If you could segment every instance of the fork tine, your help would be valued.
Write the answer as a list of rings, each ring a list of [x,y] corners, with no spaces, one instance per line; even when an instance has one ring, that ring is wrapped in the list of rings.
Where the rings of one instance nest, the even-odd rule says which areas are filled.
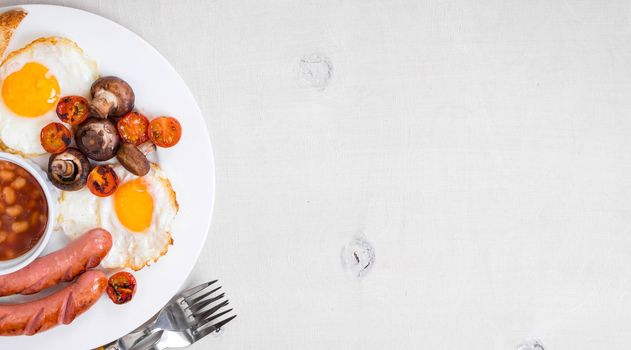
[[[199,328],[193,332],[194,336],[195,336],[196,340],[198,340],[213,332],[219,331],[223,326],[237,317],[237,315],[234,315],[217,323],[202,329]]]
[[[202,328],[214,320],[232,311],[233,310],[232,308],[227,310],[202,320],[199,324],[197,328]]]
[[[220,286],[216,288],[197,297],[193,298],[192,297],[185,298],[186,302],[190,305],[196,304],[196,303],[210,295],[211,295],[217,291],[222,287]]]
[[[234,315],[213,325],[213,327],[217,330],[221,329],[221,327],[222,327],[226,324],[238,316],[236,315]]]
[[[203,300],[194,304],[189,304],[189,308],[191,312],[196,313],[200,311],[205,307],[225,297],[225,293],[223,293],[215,297],[205,300]]]
[[[212,281],[206,282],[196,286],[190,288],[181,292],[177,297],[188,298],[190,297],[218,281],[219,280],[214,280]]]
[[[197,319],[201,320],[205,320],[207,317],[211,316],[220,309],[228,305],[230,301],[226,300],[225,301],[215,306],[210,309],[194,315]]]

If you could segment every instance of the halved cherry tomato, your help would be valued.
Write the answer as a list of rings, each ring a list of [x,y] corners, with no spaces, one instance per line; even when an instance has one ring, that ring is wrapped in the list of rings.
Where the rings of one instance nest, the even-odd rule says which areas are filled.
[[[122,304],[127,302],[131,300],[135,292],[136,286],[136,280],[134,276],[130,273],[126,272],[118,272],[111,276],[108,281],[108,285],[106,289],[107,294],[110,299],[116,304]]]
[[[182,130],[179,122],[174,117],[159,117],[154,119],[150,122],[148,134],[150,140],[156,145],[162,147],[171,147],[178,143],[181,137]]]
[[[90,192],[99,197],[106,197],[114,194],[118,186],[119,179],[116,173],[112,167],[108,165],[98,165],[92,169],[88,176],[87,183],[87,187],[89,188]]]
[[[146,116],[137,112],[129,112],[120,119],[117,123],[118,132],[125,142],[138,145],[147,141],[148,137],[147,131],[149,127],[149,121]]]
[[[56,109],[56,113],[60,120],[71,125],[77,125],[81,123],[88,117],[89,111],[89,105],[88,101],[84,98],[80,96],[67,96],[61,98],[58,103]]]
[[[48,152],[54,154],[63,152],[67,149],[71,142],[72,136],[70,130],[60,123],[53,122],[47,125],[41,130],[40,135],[40,139],[42,147]]]

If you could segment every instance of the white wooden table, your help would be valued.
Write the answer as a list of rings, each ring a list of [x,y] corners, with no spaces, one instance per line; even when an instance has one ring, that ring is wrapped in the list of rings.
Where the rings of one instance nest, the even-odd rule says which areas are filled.
[[[528,340],[539,339],[547,350],[628,349],[631,336],[631,111],[631,4],[627,1],[450,1],[333,0],[329,1],[72,1],[42,1],[85,9],[119,22],[151,43],[174,65],[192,90],[206,118],[215,151],[217,174],[216,208],[210,235],[189,284],[219,277],[240,316],[220,336],[207,338],[192,349],[514,349]],[[359,234],[372,244],[377,259],[360,278],[343,268],[341,249]]]

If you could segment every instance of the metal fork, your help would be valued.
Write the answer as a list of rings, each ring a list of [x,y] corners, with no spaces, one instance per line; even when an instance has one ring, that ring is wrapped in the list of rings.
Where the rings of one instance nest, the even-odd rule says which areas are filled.
[[[228,300],[224,300],[225,293],[214,295],[221,287],[215,288],[202,294],[200,293],[218,281],[217,280],[204,283],[181,292],[177,295],[151,319],[134,331],[105,346],[105,350],[129,350],[153,333],[162,332],[161,340],[169,332],[179,332],[190,333],[193,338],[198,337],[195,341],[212,332],[217,330],[237,316],[235,315],[215,323],[210,323],[232,311],[232,309],[218,312],[229,304]],[[216,302],[220,302],[209,309],[205,308]]]

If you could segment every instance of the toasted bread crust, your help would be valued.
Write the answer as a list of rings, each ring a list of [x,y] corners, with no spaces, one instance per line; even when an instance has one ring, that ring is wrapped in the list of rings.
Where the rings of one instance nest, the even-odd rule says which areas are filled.
[[[13,9],[0,14],[0,58],[4,56],[5,51],[9,44],[13,34],[15,30],[27,14],[26,10],[18,9]]]

